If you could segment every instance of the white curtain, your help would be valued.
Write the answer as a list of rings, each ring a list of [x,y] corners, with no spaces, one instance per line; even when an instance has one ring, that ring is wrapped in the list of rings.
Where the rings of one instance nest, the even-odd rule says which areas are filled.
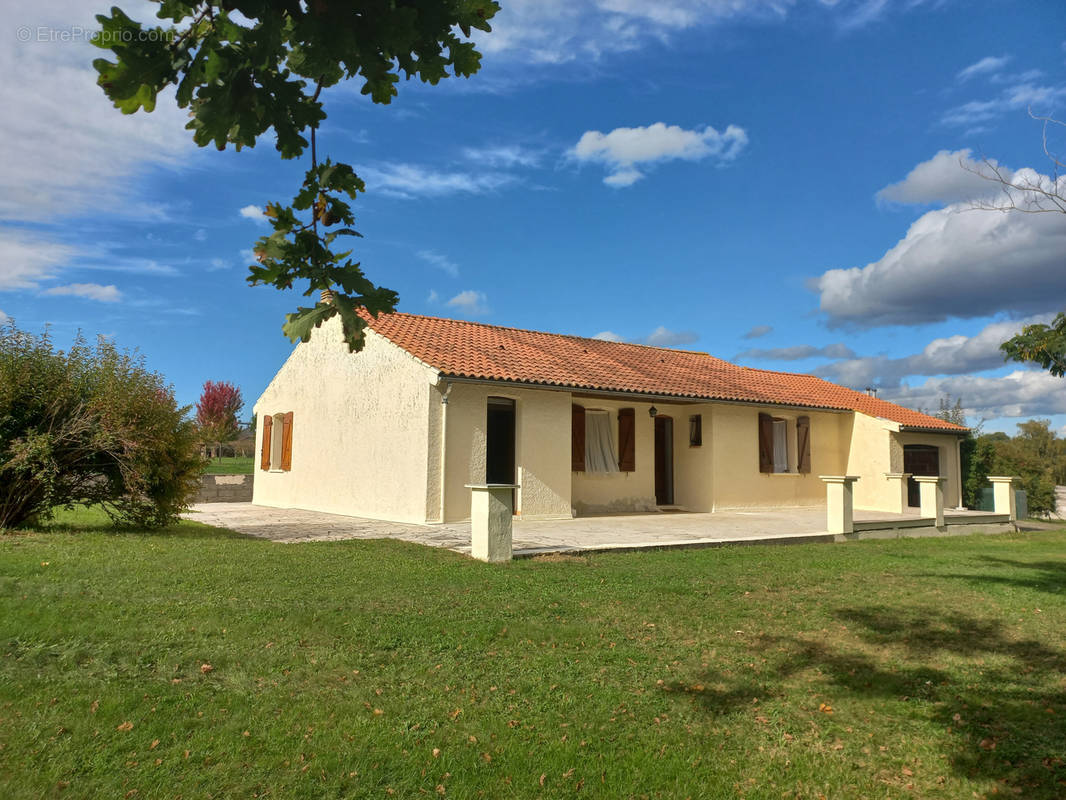
[[[585,469],[587,473],[605,473],[618,472],[618,464],[611,429],[611,418],[608,412],[588,409],[585,415]]]
[[[774,420],[773,425],[773,438],[774,472],[788,472],[787,431],[787,422],[784,420]]]

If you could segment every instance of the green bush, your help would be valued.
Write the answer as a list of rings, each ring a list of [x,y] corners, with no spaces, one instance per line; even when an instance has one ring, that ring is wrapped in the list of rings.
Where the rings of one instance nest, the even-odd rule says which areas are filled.
[[[172,522],[187,505],[187,499],[195,491],[202,466],[195,429],[184,408],[178,408],[171,389],[161,376],[146,369],[142,359],[119,349],[102,337],[91,347],[80,336],[66,353],[55,349],[48,333],[35,335],[18,330],[12,321],[0,328],[0,530],[48,517],[54,507],[99,503],[116,522],[141,526],[159,526]]]

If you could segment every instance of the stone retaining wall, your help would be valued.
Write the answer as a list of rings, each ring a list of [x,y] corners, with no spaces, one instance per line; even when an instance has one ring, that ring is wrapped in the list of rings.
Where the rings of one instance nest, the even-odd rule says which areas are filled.
[[[198,503],[225,502],[251,502],[253,494],[253,475],[213,475],[209,474],[201,476],[201,486],[193,502]]]

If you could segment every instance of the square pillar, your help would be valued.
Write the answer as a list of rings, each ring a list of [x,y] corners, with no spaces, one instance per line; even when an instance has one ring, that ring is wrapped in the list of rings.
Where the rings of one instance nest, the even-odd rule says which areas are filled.
[[[994,512],[998,514],[1008,514],[1011,522],[1016,521],[1016,498],[1012,483],[1018,479],[1011,476],[989,476],[988,480],[992,483],[993,487]]]
[[[519,487],[515,484],[466,485],[471,491],[471,555],[476,559],[494,563],[511,561],[513,552],[512,527],[512,493]]]
[[[860,476],[818,476],[826,483],[827,497],[827,532],[840,534],[854,532],[853,509],[853,486]]]
[[[895,484],[895,489],[893,493],[893,508],[890,510],[895,513],[904,514],[908,505],[907,500],[908,480],[911,476],[911,473],[885,473],[886,479],[891,483]],[[898,507],[896,501],[896,500],[898,500]]]
[[[935,519],[935,524],[938,528],[944,526],[944,504],[943,487],[945,478],[937,476],[914,476],[915,481],[919,483],[920,493],[920,513],[922,517]]]

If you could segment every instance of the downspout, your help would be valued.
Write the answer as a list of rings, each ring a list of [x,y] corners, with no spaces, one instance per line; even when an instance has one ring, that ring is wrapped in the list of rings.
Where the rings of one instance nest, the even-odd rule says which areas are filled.
[[[957,467],[958,485],[958,501],[956,510],[964,510],[963,486],[964,476],[962,472],[961,457],[961,437],[957,437],[956,442]]]
[[[446,476],[447,416],[449,395],[452,388],[452,382],[445,382],[441,398],[441,428],[439,482],[439,513],[438,522],[443,524],[445,520]]]

